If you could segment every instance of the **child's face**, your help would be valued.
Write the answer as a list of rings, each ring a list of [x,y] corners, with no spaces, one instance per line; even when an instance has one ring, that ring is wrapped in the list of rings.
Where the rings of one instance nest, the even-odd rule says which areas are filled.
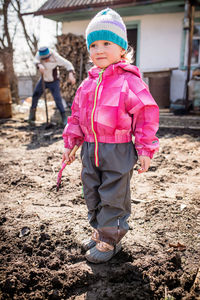
[[[100,41],[96,41],[90,45],[90,55],[91,59],[96,66],[101,68],[105,68],[109,66],[111,64],[116,63],[120,61],[122,56],[125,52],[125,50],[120,47],[120,46],[109,41],[99,40]]]

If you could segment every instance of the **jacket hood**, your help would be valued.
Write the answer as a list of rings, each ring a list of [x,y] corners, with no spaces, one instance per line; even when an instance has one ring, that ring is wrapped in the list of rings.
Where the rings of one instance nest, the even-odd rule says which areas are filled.
[[[130,64],[125,61],[120,61],[120,62],[113,64],[109,65],[103,72],[104,76],[111,75],[115,73],[116,75],[116,73],[121,74],[119,73],[129,72],[135,75],[140,78],[141,78],[141,75],[139,69],[135,66]],[[98,67],[94,66],[89,70],[88,74],[90,78],[94,78],[98,77],[102,69],[101,69]]]

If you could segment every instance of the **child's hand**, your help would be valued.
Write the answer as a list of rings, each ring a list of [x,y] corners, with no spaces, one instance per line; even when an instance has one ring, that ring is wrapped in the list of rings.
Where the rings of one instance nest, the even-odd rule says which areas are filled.
[[[71,156],[70,155],[70,154],[72,150],[73,149],[65,148],[63,153],[62,162],[62,163],[66,162],[67,164],[71,164],[75,159],[75,154]]]
[[[151,157],[145,156],[140,156],[138,157],[141,165],[141,168],[139,169],[138,170],[139,175],[140,173],[147,172],[150,166],[151,159],[149,158]]]

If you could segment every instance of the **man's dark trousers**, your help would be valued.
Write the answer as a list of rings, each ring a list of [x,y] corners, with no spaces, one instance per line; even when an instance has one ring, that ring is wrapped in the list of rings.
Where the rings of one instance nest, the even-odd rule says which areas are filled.
[[[61,114],[66,112],[65,111],[62,101],[60,91],[60,81],[58,80],[56,80],[52,82],[45,82],[45,88],[48,88],[51,92],[55,101],[57,107]],[[32,104],[31,108],[34,109],[36,109],[38,102],[39,99],[43,93],[42,78],[37,82],[37,84],[34,90],[32,98]]]

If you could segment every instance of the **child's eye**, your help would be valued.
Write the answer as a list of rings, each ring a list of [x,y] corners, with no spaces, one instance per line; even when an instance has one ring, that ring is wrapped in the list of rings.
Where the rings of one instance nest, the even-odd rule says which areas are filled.
[[[104,42],[105,47],[106,46],[110,45],[110,43],[108,42]]]
[[[93,44],[92,44],[91,43],[90,48],[93,48],[97,45]]]

